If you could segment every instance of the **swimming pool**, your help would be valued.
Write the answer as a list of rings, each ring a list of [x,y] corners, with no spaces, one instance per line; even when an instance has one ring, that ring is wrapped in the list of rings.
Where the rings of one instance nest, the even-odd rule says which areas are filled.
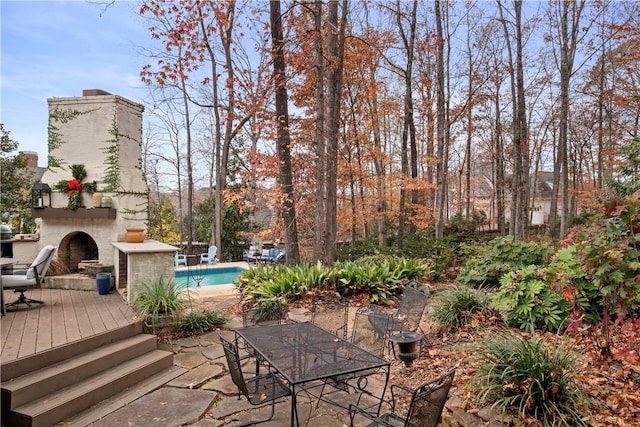
[[[198,266],[193,266],[188,269],[185,269],[175,272],[175,283],[178,285],[182,285],[191,287],[195,287],[199,284],[201,286],[213,286],[226,284],[230,284],[241,274],[248,270],[241,267],[226,267],[206,268],[203,264],[202,267]]]

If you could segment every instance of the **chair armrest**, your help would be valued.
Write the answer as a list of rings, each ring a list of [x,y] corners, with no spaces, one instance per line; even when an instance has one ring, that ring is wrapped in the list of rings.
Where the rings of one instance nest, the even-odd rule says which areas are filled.
[[[373,422],[377,425],[393,427],[387,423],[381,418],[367,412],[363,409],[355,405],[351,404],[349,405],[350,421],[350,425],[351,427],[355,426],[354,421],[356,415],[361,415]]]

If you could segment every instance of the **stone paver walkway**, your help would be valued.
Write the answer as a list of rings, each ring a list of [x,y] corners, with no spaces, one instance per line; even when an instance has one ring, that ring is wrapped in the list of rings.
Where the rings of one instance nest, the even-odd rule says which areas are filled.
[[[174,365],[184,368],[186,372],[153,391],[119,409],[115,410],[100,420],[89,425],[96,427],[119,426],[153,427],[192,426],[205,427],[236,426],[249,422],[268,418],[271,409],[270,405],[255,407],[249,404],[244,397],[238,400],[238,392],[229,375],[223,350],[219,340],[218,330],[198,336],[173,340],[158,346],[174,353]],[[323,402],[312,401],[299,394],[298,409],[300,424],[315,427],[350,426],[348,410]],[[497,427],[502,425],[493,414],[471,414],[466,412],[465,403],[454,397],[450,397],[443,415],[443,426],[448,427],[478,427],[482,426]],[[259,425],[267,427],[290,426],[290,397],[277,401],[273,420]],[[232,339],[234,330],[243,326],[240,318],[234,318],[224,326],[222,333]],[[341,393],[331,396],[345,405],[355,402],[356,394]],[[382,389],[385,378],[373,376],[370,381],[369,390]],[[227,298],[207,307],[221,309],[227,308],[236,302]],[[392,365],[392,379],[401,377],[402,365],[395,361]],[[246,365],[247,372],[252,372],[254,365]],[[293,316],[304,317],[304,313],[295,312]],[[364,420],[358,420],[357,426],[365,425]],[[383,411],[390,409],[384,404]]]

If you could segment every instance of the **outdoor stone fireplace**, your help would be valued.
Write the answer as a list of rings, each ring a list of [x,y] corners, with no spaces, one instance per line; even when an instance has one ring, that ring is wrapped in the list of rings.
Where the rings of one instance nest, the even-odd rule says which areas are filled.
[[[57,255],[59,260],[68,268],[70,272],[77,272],[84,267],[83,262],[94,261],[97,263],[99,262],[99,254],[98,247],[95,241],[91,236],[84,232],[72,232],[65,236],[58,246],[58,250]]]
[[[113,203],[111,208],[94,207],[91,194],[82,192],[82,207],[76,210],[67,208],[69,197],[67,193],[53,190],[50,207],[33,210],[34,216],[41,218],[40,231],[41,245],[51,244],[58,247],[58,258],[73,272],[77,272],[82,261],[96,261],[103,264],[114,264],[112,241],[122,240],[127,228],[145,228],[147,219],[148,189],[141,167],[141,147],[143,106],[122,97],[99,90],[85,90],[82,97],[48,98],[50,127],[49,140],[57,141],[56,146],[49,148],[49,167],[42,177],[42,182],[54,188],[57,182],[73,179],[71,165],[79,164],[84,166],[87,176],[81,183],[96,182],[98,190],[112,198]]]
[[[146,274],[173,274],[173,252],[176,248],[153,241],[146,241],[140,244],[142,248],[119,247],[117,243],[122,242],[127,228],[146,228],[148,205],[148,189],[141,166],[142,117],[143,106],[122,97],[99,90],[85,90],[82,97],[49,98],[49,165],[41,181],[53,189],[51,195],[51,206],[32,210],[32,215],[40,220],[40,247],[50,244],[58,247],[57,258],[72,272],[78,272],[87,262],[114,266],[116,286],[128,287],[128,281],[139,280],[140,274],[131,274],[131,264],[120,260],[131,250],[146,253],[161,253],[162,262],[155,261],[154,270]],[[111,199],[110,205],[94,207],[92,195],[87,192],[81,192],[82,206],[77,209],[69,209],[69,192],[55,190],[57,183],[73,180],[71,165],[82,165],[87,174],[80,184],[95,182],[99,191]]]

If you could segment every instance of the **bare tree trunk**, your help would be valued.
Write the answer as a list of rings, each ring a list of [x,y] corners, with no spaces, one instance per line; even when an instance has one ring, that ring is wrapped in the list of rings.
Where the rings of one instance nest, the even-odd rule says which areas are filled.
[[[315,71],[316,85],[315,89],[316,99],[316,127],[315,131],[316,145],[316,189],[315,194],[316,204],[314,233],[313,256],[313,261],[317,261],[323,259],[324,240],[325,192],[325,154],[326,146],[324,134],[325,117],[324,94],[324,59],[322,29],[322,0],[316,0],[314,13],[315,47]]]
[[[554,165],[553,186],[553,193],[549,219],[550,226],[549,233],[552,238],[564,237],[568,231],[569,209],[570,204],[569,195],[569,179],[568,175],[569,155],[568,151],[569,109],[570,102],[569,91],[570,80],[573,70],[581,14],[584,6],[584,1],[574,2],[562,1],[550,7],[557,7],[559,52],[560,56],[559,68],[560,74],[560,111],[558,119],[559,137],[557,145],[556,160]],[[559,203],[561,207],[559,235],[556,232],[557,212]]]
[[[273,49],[272,53],[274,66],[275,101],[277,122],[277,148],[279,160],[279,178],[281,190],[284,197],[282,209],[287,257],[288,262],[296,264],[300,262],[298,235],[296,221],[295,198],[293,183],[293,175],[291,161],[288,104],[288,97],[286,85],[286,68],[284,52],[284,43],[280,0],[272,1],[270,3],[270,17]]]
[[[219,185],[219,176],[222,172],[222,158],[221,121],[219,111],[219,90],[217,78],[212,78],[212,105],[214,117],[214,147],[212,154],[211,168],[216,170],[210,170],[209,181],[210,196],[213,195],[215,203],[214,214],[214,221],[211,228],[211,234],[209,244],[216,244],[218,247],[218,256],[222,257],[222,247],[217,245],[221,240],[221,234],[222,220],[218,221],[219,212],[218,207],[220,205],[219,201],[223,199],[222,195],[223,190]],[[208,37],[207,29],[204,23],[201,7],[198,7],[199,20],[201,30],[207,51],[209,55],[211,66],[211,76],[217,76],[216,56]],[[214,175],[215,177],[215,186],[214,183]]]
[[[380,129],[380,125],[377,96],[377,92],[371,103],[371,113],[373,140],[375,148],[378,154],[374,159],[374,163],[376,178],[376,207],[378,230],[378,245],[382,247],[386,246],[387,242],[387,220],[386,216],[387,206],[385,198],[385,168],[382,154],[383,152]],[[376,73],[372,72],[372,78]]]
[[[529,183],[530,179],[529,174],[529,152],[528,129],[526,114],[526,109],[523,64],[522,58],[523,52],[523,39],[521,17],[522,19],[522,1],[515,1],[514,8],[516,31],[516,89],[517,111],[516,118],[517,126],[516,151],[519,164],[519,171],[517,185],[517,207],[516,238],[524,239],[528,236],[529,212],[529,199],[530,187]]]
[[[372,161],[374,166],[376,182],[376,207],[377,239],[379,247],[383,247],[387,245],[387,219],[386,215],[387,207],[387,203],[385,197],[385,163],[383,159],[383,151],[380,124],[380,113],[378,107],[379,90],[376,90],[373,97],[368,101],[370,118],[371,122],[374,148],[376,153]],[[370,74],[369,78],[374,82],[377,74],[377,61],[372,61],[369,68]],[[362,5],[365,10],[366,29],[370,29],[370,25],[368,20],[369,14],[366,1]]]
[[[521,13],[521,4],[519,0],[514,2],[515,30],[516,30],[515,41],[516,45],[515,52],[516,58],[514,62],[514,50],[511,39],[511,33],[504,15],[504,7],[501,0],[498,0],[500,19],[503,29],[506,43],[509,66],[510,83],[512,102],[512,112],[513,118],[512,123],[513,155],[513,178],[511,192],[511,217],[509,225],[509,233],[518,239],[523,237],[525,228],[522,223],[523,208],[526,212],[528,205],[528,198],[524,192],[529,190],[522,187],[528,174],[523,165],[527,160],[523,151],[523,146],[527,142],[523,142],[523,126],[525,126],[525,136],[526,134],[526,122],[524,118],[524,94],[522,70],[521,31],[520,25]]]
[[[331,63],[331,67],[328,77],[328,104],[327,127],[327,182],[326,227],[324,259],[326,264],[331,264],[336,260],[337,246],[337,162],[339,131],[341,97],[344,54],[344,41],[347,7],[347,0],[343,1],[343,13],[341,23],[338,27],[338,0],[329,0],[328,22],[331,29],[328,36],[328,53]]]
[[[400,1],[396,1],[396,20],[406,54],[406,65],[404,71],[405,88],[402,137],[401,154],[401,169],[403,177],[408,177],[417,178],[417,148],[415,138],[415,124],[413,120],[413,95],[412,91],[413,67],[417,7],[418,1],[414,0],[411,15],[411,19],[409,27],[409,35],[405,34],[400,5]],[[406,206],[407,194],[404,184],[401,188],[400,205],[400,212],[398,230],[398,246],[401,250],[404,246],[405,225],[408,212]],[[417,203],[417,191],[413,190],[411,196],[412,203]]]
[[[227,113],[222,149],[219,157],[218,168],[216,178],[215,205],[215,244],[218,249],[218,254],[222,255],[223,251],[222,242],[222,231],[224,219],[224,193],[226,189],[226,184],[229,154],[231,144],[234,134],[235,102],[235,71],[231,47],[233,30],[235,26],[235,1],[229,2],[226,17],[225,27],[221,29],[220,36],[225,56],[225,66],[227,73],[227,96],[228,100]]]
[[[435,238],[443,238],[446,204],[446,176],[447,160],[446,139],[445,90],[444,59],[444,43],[438,43],[436,52],[437,64],[437,90],[436,94],[437,106],[437,127],[436,132],[437,150],[436,181],[437,185],[436,196],[436,205],[437,215],[435,231]],[[443,33],[441,10],[441,5],[439,0],[435,0],[435,9],[436,31],[439,40],[444,40]]]
[[[184,76],[180,73],[180,84],[185,115],[186,144],[187,178],[187,253],[191,253],[192,243],[194,239],[193,232],[193,176],[192,153],[192,149],[191,126],[189,110],[189,104]]]

